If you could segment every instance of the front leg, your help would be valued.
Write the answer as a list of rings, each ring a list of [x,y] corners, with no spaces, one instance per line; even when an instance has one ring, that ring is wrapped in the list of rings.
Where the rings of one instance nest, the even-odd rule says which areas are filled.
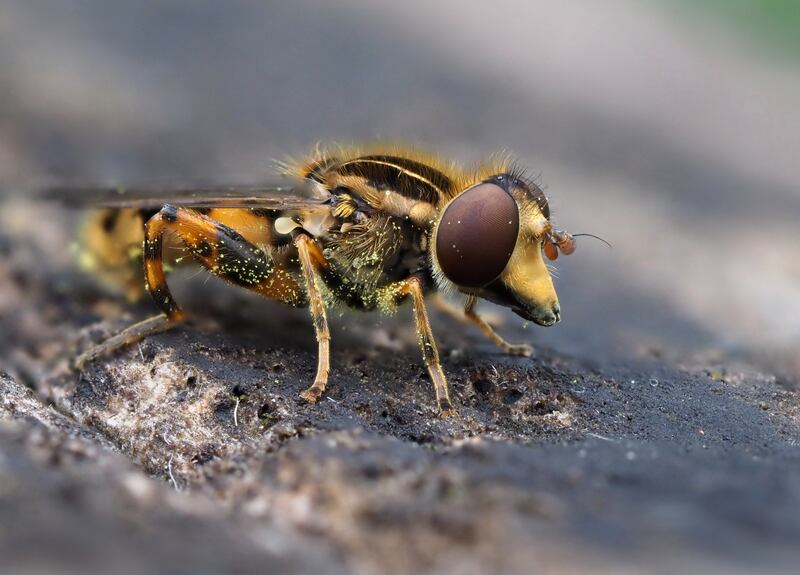
[[[507,341],[495,331],[493,327],[477,314],[475,307],[478,299],[473,296],[468,296],[465,302],[463,313],[443,298],[438,295],[434,301],[439,309],[454,318],[460,321],[466,321],[477,326],[479,330],[497,346],[506,353],[515,356],[519,356],[530,357],[533,353],[533,347],[527,344],[512,344]]]
[[[409,296],[412,298],[417,334],[424,360],[435,389],[437,403],[440,413],[444,416],[456,415],[449,397],[448,385],[443,371],[441,367],[438,349],[432,332],[430,323],[425,306],[421,279],[414,276],[391,285],[386,288],[396,304]]]

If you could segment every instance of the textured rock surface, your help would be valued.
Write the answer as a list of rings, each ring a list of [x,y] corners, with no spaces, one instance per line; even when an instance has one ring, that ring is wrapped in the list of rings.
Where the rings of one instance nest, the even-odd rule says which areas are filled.
[[[151,572],[190,573],[257,572],[267,565],[282,573],[336,572],[340,570],[336,552],[326,544],[309,545],[309,539],[300,533],[288,532],[271,521],[224,521],[228,510],[210,497],[176,492],[161,482],[153,481],[100,434],[45,405],[30,391],[3,374],[0,380],[0,510],[3,520],[0,532],[0,570],[5,573],[63,573],[100,572],[131,573]]]

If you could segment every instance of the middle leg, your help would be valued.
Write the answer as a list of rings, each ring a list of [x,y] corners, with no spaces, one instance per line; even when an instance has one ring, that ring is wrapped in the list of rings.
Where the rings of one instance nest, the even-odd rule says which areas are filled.
[[[435,390],[438,407],[442,416],[450,416],[455,414],[449,396],[449,391],[446,379],[442,369],[437,345],[434,338],[425,305],[421,279],[415,276],[389,285],[385,289],[393,303],[398,303],[410,296],[412,300],[418,338],[425,363]]]
[[[297,248],[305,283],[307,296],[318,343],[318,364],[315,379],[312,386],[301,393],[301,397],[311,403],[316,403],[324,392],[327,384],[330,368],[330,332],[328,326],[324,302],[319,288],[318,269],[328,265],[317,243],[305,234],[301,234],[295,237],[294,243]]]

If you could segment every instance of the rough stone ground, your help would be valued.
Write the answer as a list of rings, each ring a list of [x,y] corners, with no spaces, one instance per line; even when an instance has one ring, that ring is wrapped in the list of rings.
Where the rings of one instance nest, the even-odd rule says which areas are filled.
[[[5,235],[2,275],[3,368],[0,436],[0,570],[78,572],[85,568],[196,573],[264,571],[393,573],[568,572],[791,571],[800,559],[800,458],[799,399],[791,384],[740,360],[710,357],[677,364],[647,354],[618,366],[584,362],[547,349],[546,332],[505,327],[516,336],[540,342],[535,359],[507,358],[448,318],[434,315],[459,416],[438,419],[430,384],[415,348],[408,310],[381,322],[376,316],[334,317],[333,375],[328,395],[319,405],[307,405],[296,397],[312,378],[315,362],[313,336],[304,310],[290,310],[241,295],[221,285],[186,279],[176,282],[189,310],[208,312],[205,317],[90,365],[81,375],[68,370],[76,351],[151,311],[150,305],[131,306],[110,296],[61,262],[59,232],[51,233],[55,243]]]

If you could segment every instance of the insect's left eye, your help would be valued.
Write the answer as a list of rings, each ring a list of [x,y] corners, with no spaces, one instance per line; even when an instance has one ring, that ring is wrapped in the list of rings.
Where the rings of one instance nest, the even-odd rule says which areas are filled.
[[[465,287],[482,287],[496,279],[502,272],[509,260],[516,244],[519,228],[519,211],[516,201],[508,192],[493,182],[485,182],[468,189],[451,201],[445,209],[437,229],[435,248],[439,265],[446,277],[457,285]]]

